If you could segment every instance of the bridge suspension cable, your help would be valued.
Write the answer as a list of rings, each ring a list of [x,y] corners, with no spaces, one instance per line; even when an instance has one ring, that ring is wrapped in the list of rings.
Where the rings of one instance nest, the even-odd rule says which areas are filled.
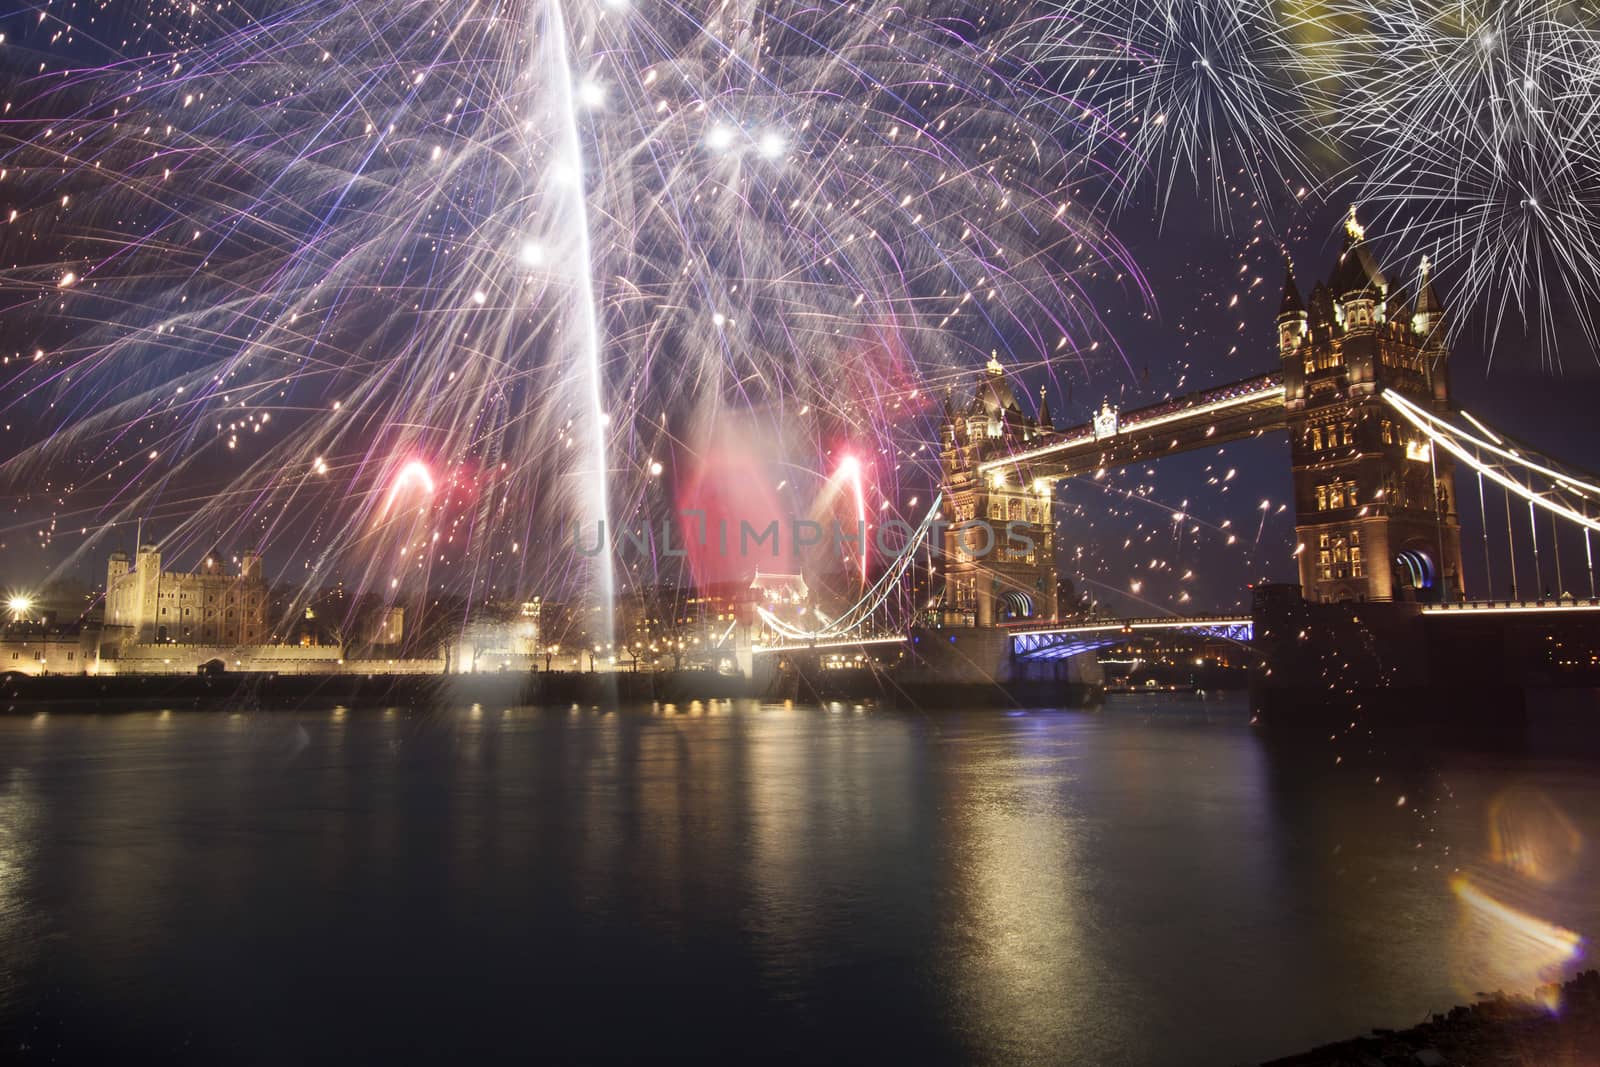
[[[1541,511],[1550,516],[1551,555],[1558,591],[1563,582],[1559,544],[1561,521],[1582,531],[1591,598],[1596,595],[1592,537],[1600,528],[1600,479],[1529,449],[1513,447],[1513,443],[1467,412],[1459,413],[1466,426],[1424,408],[1394,391],[1385,390],[1381,397],[1436,448],[1442,448],[1475,472],[1480,496],[1480,521],[1484,526],[1485,569],[1491,583],[1485,480],[1500,486],[1506,492],[1506,525],[1513,596],[1517,595],[1516,537],[1510,502],[1512,495],[1527,503],[1528,527],[1536,588],[1544,585],[1537,516]]]
[[[887,599],[912,563],[940,513],[943,493],[935,496],[927,513],[884,573],[859,599],[836,618],[825,621],[823,626],[814,630],[805,630],[779,618],[765,608],[757,607],[758,614],[766,624],[776,632],[793,640],[812,642],[844,638],[859,631]]]

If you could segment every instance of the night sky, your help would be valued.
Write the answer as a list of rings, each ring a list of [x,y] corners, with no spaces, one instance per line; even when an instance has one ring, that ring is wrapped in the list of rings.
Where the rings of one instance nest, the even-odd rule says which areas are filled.
[[[1230,187],[1225,223],[1218,221],[1210,193],[1180,179],[1159,218],[1148,202],[1134,202],[1115,214],[1111,228],[1146,277],[1157,306],[1148,310],[1134,287],[1097,281],[1089,287],[1109,335],[1092,357],[1059,358],[1014,329],[960,346],[943,379],[969,382],[981,365],[984,344],[1005,349],[1000,361],[1015,370],[1019,394],[1033,401],[1045,385],[1057,426],[1084,422],[1104,398],[1126,409],[1277,368],[1274,321],[1288,252],[1304,290],[1329,273],[1350,199],[1333,185],[1299,199],[1288,189],[1264,212],[1241,182]],[[1247,582],[1295,577],[1287,441],[1275,435],[1120,471],[1100,482],[1081,479],[1062,486],[1061,572],[1114,612],[1146,614],[1235,608],[1248,604]],[[1490,347],[1471,309],[1450,309],[1464,320],[1450,369],[1456,402],[1512,438],[1584,469],[1600,469],[1600,438],[1592,431],[1594,402],[1600,395],[1600,365],[1574,322],[1558,323],[1562,369],[1554,371],[1536,343],[1502,331]],[[55,476],[36,467],[3,487],[6,518],[0,529],[0,587],[37,588],[45,574],[94,584],[103,574],[105,551],[133,546],[133,530],[121,529],[90,553],[76,528],[101,521],[107,504],[62,503],[55,486],[76,459],[59,455]],[[42,54],[67,67],[99,51],[55,20],[27,14],[0,19],[0,73],[25,119],[5,118],[0,167],[36,147],[47,106],[28,107],[47,87],[37,76]],[[70,346],[71,330],[53,323],[35,276],[67,255],[51,238],[11,225],[0,243],[0,348],[21,364],[41,337]],[[41,426],[62,414],[42,406],[39,392],[22,397],[19,372],[0,374],[4,430],[0,460],[39,438]],[[1506,595],[1503,525],[1491,519],[1495,589],[1485,590],[1476,492],[1462,477],[1460,494],[1469,595]],[[209,498],[235,472],[224,452],[176,476],[162,497],[168,510]],[[238,525],[220,522],[214,535],[188,530],[176,553],[179,566],[237,535]],[[925,414],[890,426],[901,449],[932,439],[937,421]],[[1581,538],[1562,541],[1566,588],[1586,593]],[[298,545],[317,542],[318,515],[305,512],[271,527]],[[0,214],[36,206],[40,187],[0,182]],[[671,348],[651,370],[654,390],[670,390],[675,375]],[[268,548],[268,571],[287,581],[299,581],[294,561]],[[632,431],[622,463],[638,465],[655,456]],[[220,19],[189,29],[181,50],[227,28]],[[903,499],[919,492],[918,477],[908,473],[897,490]],[[1391,278],[1410,275],[1416,264],[1384,261]],[[229,432],[260,433],[253,416]],[[1527,554],[1525,513],[1517,532]],[[609,386],[626,395],[631,383],[612,381]],[[100,25],[119,21],[101,8]],[[1488,502],[1492,516],[1502,503],[1496,494]],[[154,537],[168,532],[153,518]],[[1447,304],[1452,278],[1442,277]],[[140,20],[123,15],[123,30]]]

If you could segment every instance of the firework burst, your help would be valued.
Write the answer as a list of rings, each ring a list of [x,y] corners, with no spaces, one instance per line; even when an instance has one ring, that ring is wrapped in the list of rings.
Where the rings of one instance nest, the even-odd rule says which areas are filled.
[[[1305,181],[1310,169],[1302,137],[1295,134],[1301,108],[1271,4],[1258,0],[1094,0],[1059,4],[1049,16],[1026,24],[1036,61],[1060,78],[1063,90],[1083,105],[1076,119],[1087,124],[1096,136],[1132,155],[1128,181],[1111,186],[1119,207],[1151,197],[1163,217],[1179,184],[1187,180],[1198,197],[1209,200],[1215,222],[1229,227],[1240,210],[1269,215],[1292,185]]]
[[[17,266],[4,276],[12,406],[49,413],[21,435],[5,473],[51,484],[55,510],[88,527],[116,528],[142,516],[177,524],[190,540],[262,544],[303,557],[307,589],[339,572],[370,588],[454,566],[460,585],[549,588],[566,565],[549,534],[568,518],[625,520],[649,507],[650,477],[693,426],[714,423],[727,407],[765,410],[780,425],[811,412],[886,450],[892,430],[887,415],[981,351],[1013,349],[1027,362],[1087,351],[1099,332],[1090,285],[1140,279],[1122,249],[1064,190],[1090,172],[1073,122],[1000,47],[1000,15],[946,5],[696,3],[633,11],[625,2],[355,3],[315,0],[238,17],[184,5],[113,11],[94,37],[48,17],[9,50],[33,49],[39,68],[11,87],[0,162],[13,215],[4,236]],[[388,514],[393,485],[421,464],[439,484],[422,523]]]
[[[1561,328],[1575,326],[1592,347],[1600,340],[1595,312],[1600,290],[1600,89],[1595,78],[1600,49],[1593,10],[1567,0],[1403,0],[1397,3],[1353,2],[1315,5],[1294,28],[1318,43],[1300,54],[1334,135],[1350,160],[1360,160],[1332,182],[1368,206],[1374,236],[1382,236],[1391,252],[1412,262],[1426,254],[1453,283],[1453,304],[1467,312],[1455,324],[1479,323],[1490,347],[1517,337],[1532,337],[1546,361],[1559,362]]]

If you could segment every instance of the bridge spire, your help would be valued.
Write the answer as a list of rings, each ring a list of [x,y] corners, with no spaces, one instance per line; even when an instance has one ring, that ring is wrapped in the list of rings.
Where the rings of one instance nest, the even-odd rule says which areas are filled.
[[[1302,314],[1306,311],[1295,277],[1292,262],[1286,256],[1285,261],[1286,272],[1283,293],[1279,310],[1279,317],[1292,314]]]
[[[1344,229],[1351,243],[1359,242],[1365,239],[1365,228],[1359,221],[1357,215],[1357,205],[1352,203],[1347,217],[1344,224]]]
[[[1277,318],[1280,358],[1288,359],[1292,358],[1304,342],[1309,329],[1309,317],[1294,275],[1292,262],[1286,256],[1284,289]]]
[[[1039,390],[1040,396],[1038,423],[1041,428],[1048,429],[1053,429],[1053,423],[1047,396],[1047,387],[1041,383]]]
[[[1444,323],[1445,310],[1431,281],[1431,261],[1425,254],[1420,261],[1417,295],[1413,308],[1412,325],[1414,331],[1423,336],[1428,343],[1438,340],[1439,327]]]

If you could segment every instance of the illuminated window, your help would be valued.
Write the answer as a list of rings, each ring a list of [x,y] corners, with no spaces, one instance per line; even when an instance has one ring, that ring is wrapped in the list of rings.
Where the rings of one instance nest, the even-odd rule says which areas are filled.
[[[1363,577],[1364,573],[1358,531],[1351,531],[1347,533],[1319,534],[1319,572],[1322,580],[1331,580]]]
[[[1333,369],[1342,366],[1342,359],[1339,352],[1330,346],[1319,350],[1315,350],[1311,359],[1307,360],[1307,372]]]
[[[1316,487],[1316,504],[1319,511],[1340,509],[1357,506],[1357,484],[1353,479],[1332,482]]]

